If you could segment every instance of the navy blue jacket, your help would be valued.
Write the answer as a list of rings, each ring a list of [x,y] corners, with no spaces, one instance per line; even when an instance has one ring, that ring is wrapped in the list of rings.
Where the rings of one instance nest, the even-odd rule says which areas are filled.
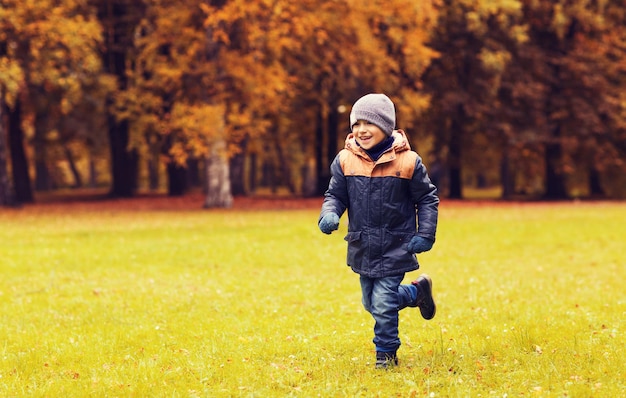
[[[408,251],[407,246],[412,237],[416,235],[435,240],[439,200],[436,187],[432,184],[420,156],[410,148],[406,135],[402,130],[397,130],[392,133],[394,144],[375,163],[357,144],[353,134],[348,135],[344,149],[338,153],[331,165],[331,179],[321,208],[320,219],[325,215],[332,212],[340,216],[347,210],[349,223],[345,239],[348,243],[347,264],[358,274],[374,278],[396,275],[415,270],[419,267],[415,254]]]

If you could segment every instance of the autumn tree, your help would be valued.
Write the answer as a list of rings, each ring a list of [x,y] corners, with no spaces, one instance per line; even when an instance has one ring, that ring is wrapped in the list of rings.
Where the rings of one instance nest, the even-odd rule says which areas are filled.
[[[226,135],[231,155],[251,150],[256,154],[254,158],[266,164],[273,175],[280,175],[281,182],[294,194],[306,184],[306,177],[296,175],[293,171],[306,169],[312,156],[317,158],[317,175],[323,178],[339,144],[338,131],[347,131],[346,120],[340,120],[340,107],[351,102],[358,96],[371,90],[390,91],[398,98],[411,99],[402,110],[407,114],[423,107],[424,101],[416,93],[419,74],[433,55],[424,44],[428,24],[421,23],[432,19],[432,6],[417,6],[405,1],[395,2],[393,8],[386,4],[384,18],[362,19],[363,15],[376,15],[377,4],[306,1],[297,2],[276,1],[271,4],[232,1],[204,9],[207,16],[205,26],[212,36],[207,45],[218,54],[208,61],[216,70],[209,92],[213,100],[225,104]],[[385,35],[364,35],[363,23],[373,30],[385,31]],[[345,19],[337,20],[336,15],[345,15]],[[327,179],[317,186],[327,185]],[[414,97],[406,96],[411,91]]]
[[[302,92],[296,88],[297,82],[296,69],[303,64],[295,58],[305,59],[304,40],[299,40],[306,34],[317,35],[315,25],[322,23],[306,13],[311,3],[305,1],[298,4],[285,1],[277,1],[272,4],[259,3],[253,6],[244,1],[231,1],[219,9],[207,10],[207,26],[215,45],[219,46],[218,66],[225,71],[222,76],[226,91],[228,142],[239,164],[236,169],[240,174],[232,176],[243,186],[241,163],[246,155],[253,153],[250,172],[254,173],[257,162],[266,165],[272,174],[282,174],[282,182],[295,194],[295,185],[292,170],[297,168],[297,162],[306,158],[292,145],[294,133],[292,118],[298,118],[299,113],[306,112],[308,108],[297,109],[294,104]],[[300,137],[305,136],[300,129]]]
[[[12,185],[7,166],[8,149],[7,144],[7,137],[4,120],[4,112],[5,107],[4,102],[4,94],[3,85],[0,84],[0,206],[10,206],[16,204]]]
[[[8,168],[8,157],[9,153],[8,142],[8,136],[6,118],[4,112],[7,107],[7,102],[12,102],[19,91],[19,82],[23,81],[22,70],[14,59],[7,57],[8,51],[6,38],[2,37],[0,41],[0,206],[6,206],[15,204],[15,195]],[[0,7],[0,21],[4,21],[7,16],[6,11]],[[1,27],[4,28],[4,22]]]
[[[567,177],[576,171],[574,158],[578,154],[595,166],[606,165],[607,159],[618,159],[615,133],[622,124],[619,96],[623,84],[618,77],[623,74],[623,46],[618,45],[623,37],[623,14],[611,12],[610,1],[604,9],[548,1],[538,2],[503,1],[498,3],[456,3],[457,7],[445,6],[433,46],[443,54],[427,72],[426,84],[433,93],[432,121],[444,127],[437,148],[447,153],[451,197],[462,197],[463,167],[469,167],[469,159],[484,157],[495,151],[501,154],[501,179],[504,197],[511,196],[516,190],[516,181],[520,176],[524,183],[543,175],[545,196],[549,198],[564,198],[568,196]],[[483,136],[489,138],[486,146],[476,147]],[[591,170],[588,174],[592,177],[599,174]]]
[[[4,124],[0,132],[4,133],[0,137],[8,147],[11,155],[12,185],[7,176],[2,176],[2,189],[6,192],[3,196],[21,203],[33,201],[28,165],[24,148],[24,134],[22,126],[22,111],[23,91],[25,86],[24,65],[28,54],[26,50],[28,42],[24,40],[24,31],[28,29],[29,10],[20,8],[16,2],[7,2],[2,3],[0,19],[0,61],[0,76],[3,96],[0,100],[3,117],[0,122]]]
[[[147,154],[152,161],[151,167],[156,167],[156,162],[164,161],[167,165],[169,194],[179,195],[185,192],[186,167],[190,159],[205,159],[206,170],[214,171],[217,164],[223,163],[227,169],[227,155],[225,142],[228,137],[227,122],[227,74],[219,54],[220,50],[210,33],[211,29],[204,26],[204,12],[211,7],[202,1],[189,2],[182,6],[176,1],[147,1],[145,14],[139,22],[133,44],[135,51],[131,58],[130,67],[126,72],[126,89],[117,96],[114,109],[117,120],[128,125],[130,136],[129,146],[140,153]],[[217,205],[227,207],[231,200],[229,189]],[[220,178],[219,188],[228,187],[228,181]],[[205,179],[212,176],[205,172]]]
[[[584,1],[541,1],[537,2],[524,2],[525,17],[529,24],[532,49],[527,52],[528,58],[523,59],[542,88],[534,97],[543,106],[544,116],[535,128],[543,134],[545,177],[545,199],[563,199],[569,197],[568,176],[573,175],[578,167],[576,159],[578,152],[590,178],[589,183],[590,192],[601,193],[602,188],[598,180],[600,171],[620,158],[619,151],[615,145],[620,141],[615,132],[622,130],[625,122],[620,96],[623,91],[625,69],[624,32],[625,17],[622,8],[615,2],[589,4]]]
[[[266,46],[273,49],[273,58],[286,70],[288,82],[292,84],[291,89],[275,99],[276,105],[272,122],[272,133],[268,136],[270,144],[262,154],[267,163],[282,176],[282,181],[294,194],[298,190],[305,194],[318,193],[324,189],[328,182],[328,168],[338,146],[340,108],[352,94],[359,73],[351,58],[357,47],[357,38],[351,25],[344,22],[350,19],[351,9],[349,4],[341,2],[329,2],[303,1],[298,4],[284,2],[273,23],[279,27],[280,42],[267,39]],[[337,15],[346,16],[338,20]],[[314,162],[314,170],[310,167]]]
[[[134,50],[129,56],[130,66],[126,72],[126,89],[117,96],[115,104],[115,115],[118,120],[129,125],[129,147],[147,159],[152,187],[157,185],[158,164],[164,159],[167,167],[168,181],[168,191],[170,195],[181,195],[186,189],[185,166],[188,158],[194,156],[194,150],[200,150],[205,146],[191,137],[201,129],[208,129],[207,120],[196,118],[200,115],[197,107],[186,110],[187,104],[191,107],[198,103],[203,88],[202,79],[205,70],[198,56],[198,49],[203,46],[204,36],[201,31],[200,9],[192,6],[182,7],[176,2],[146,2],[146,10],[137,26],[137,30],[132,43]],[[180,128],[185,128],[190,138],[188,144]]]
[[[115,78],[116,88],[106,99],[109,145],[110,149],[111,175],[112,180],[110,194],[115,197],[129,197],[134,195],[138,184],[138,154],[135,148],[130,144],[129,119],[119,118],[115,111],[116,97],[124,94],[128,87],[127,74],[127,66],[131,64],[131,55],[134,51],[133,42],[136,28],[145,11],[144,1],[138,0],[90,0],[91,4],[97,9],[97,15],[103,30],[104,47],[101,56],[104,70]]]
[[[432,102],[428,114],[429,127],[436,132],[435,151],[444,157],[448,172],[449,198],[462,198],[464,159],[464,151],[472,150],[473,137],[486,131],[494,130],[493,116],[501,77],[508,65],[511,49],[527,38],[521,18],[521,4],[517,1],[504,0],[495,2],[479,1],[444,2],[445,6],[440,11],[439,21],[433,39],[429,44],[442,55],[433,61],[424,78],[426,90],[432,95]]]
[[[282,176],[282,180],[292,193],[297,191],[296,185],[301,185],[301,192],[320,194],[327,187],[329,176],[329,165],[346,137],[342,133],[349,131],[348,120],[349,104],[368,91],[383,91],[389,93],[399,104],[399,115],[409,126],[409,120],[426,107],[425,96],[419,92],[420,75],[434,54],[425,44],[429,27],[434,21],[434,8],[431,2],[416,3],[405,1],[363,3],[363,2],[300,1],[296,5],[292,2],[276,2],[272,12],[260,25],[265,55],[283,68],[291,88],[260,107],[268,117],[272,132],[270,136],[260,136],[266,142],[261,152],[267,161],[276,160],[269,165]],[[314,160],[316,180],[309,180],[311,160]],[[291,170],[301,171],[302,175],[297,178]]]
[[[31,54],[40,54],[25,65],[28,98],[27,109],[33,116],[33,141],[35,172],[35,187],[41,189],[49,188],[49,166],[51,161],[63,159],[68,164],[76,186],[82,185],[83,178],[76,165],[76,157],[82,157],[82,153],[73,153],[71,147],[78,142],[99,141],[100,127],[94,122],[100,118],[100,108],[97,104],[103,102],[108,82],[105,76],[101,75],[101,62],[97,51],[101,41],[101,29],[93,11],[86,2],[74,3],[74,7],[60,10],[38,23],[38,29],[47,33],[31,38],[29,45]],[[88,107],[92,103],[96,103],[92,108]]]
[[[281,129],[280,116],[288,114],[288,99],[293,93],[284,65],[280,63],[281,53],[300,45],[289,36],[294,23],[280,14],[280,10],[289,4],[269,4],[232,1],[207,4],[200,2],[182,7],[174,1],[169,9],[163,1],[149,13],[142,26],[141,36],[136,42],[139,52],[132,76],[132,86],[120,107],[122,117],[133,111],[133,137],[140,137],[147,132],[156,137],[152,141],[165,150],[168,161],[183,165],[190,156],[205,156],[207,187],[207,207],[227,205],[229,193],[222,191],[228,184],[224,179],[223,166],[228,171],[228,158],[239,151],[251,132],[256,137],[264,137],[269,128]]]
[[[100,71],[100,63],[95,51],[100,39],[100,29],[86,1],[62,4],[51,1],[21,2],[7,0],[3,2],[1,25],[2,42],[6,43],[2,67],[13,82],[13,89],[6,90],[11,96],[6,108],[13,175],[13,181],[17,200],[21,202],[31,202],[33,198],[28,162],[25,149],[24,114],[34,114],[35,142],[40,142],[52,128],[50,124],[41,123],[42,118],[54,119],[54,115],[68,114],[76,104],[82,101],[82,87],[86,79],[91,79]],[[42,156],[40,152],[46,149],[42,146],[35,146],[36,151],[35,158]],[[44,102],[47,97],[54,97],[56,102]],[[49,126],[48,132],[41,130]],[[20,80],[14,81],[17,76]]]

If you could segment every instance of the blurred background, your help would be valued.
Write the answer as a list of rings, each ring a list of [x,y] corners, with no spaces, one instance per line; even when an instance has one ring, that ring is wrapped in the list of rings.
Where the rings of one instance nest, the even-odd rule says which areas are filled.
[[[422,157],[443,198],[459,199],[478,197],[519,199],[626,198],[626,8],[622,0],[383,0],[185,0],[0,0],[0,205],[30,203],[46,192],[94,190],[112,197],[132,197],[143,191],[178,197],[194,190],[204,192],[205,207],[229,207],[234,196],[313,197],[322,195],[329,181],[329,166],[348,134],[350,105],[364,93],[385,92],[397,106],[397,127],[405,130],[413,147]]]

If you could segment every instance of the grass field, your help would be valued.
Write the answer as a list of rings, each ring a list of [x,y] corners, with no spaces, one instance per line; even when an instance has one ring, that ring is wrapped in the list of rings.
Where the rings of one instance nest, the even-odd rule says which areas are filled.
[[[439,312],[433,321],[424,321],[415,308],[401,312],[400,366],[388,371],[373,369],[372,319],[361,307],[358,277],[345,266],[344,219],[339,232],[327,237],[316,229],[318,208],[283,210],[201,210],[201,204],[176,209],[106,205],[36,205],[17,210],[0,210],[0,397],[337,397],[626,397],[626,251],[626,203],[495,204],[487,202],[442,202],[438,238],[433,250],[420,256],[422,270],[407,275],[407,282],[423,272],[431,275]]]

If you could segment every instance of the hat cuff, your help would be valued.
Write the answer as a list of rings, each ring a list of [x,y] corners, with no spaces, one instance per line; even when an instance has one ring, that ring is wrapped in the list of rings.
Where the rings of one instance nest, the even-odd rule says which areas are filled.
[[[376,125],[388,136],[392,134],[394,127],[391,123],[383,118],[377,113],[365,110],[357,110],[352,113],[352,117],[351,124],[353,125],[359,120],[364,120]]]

